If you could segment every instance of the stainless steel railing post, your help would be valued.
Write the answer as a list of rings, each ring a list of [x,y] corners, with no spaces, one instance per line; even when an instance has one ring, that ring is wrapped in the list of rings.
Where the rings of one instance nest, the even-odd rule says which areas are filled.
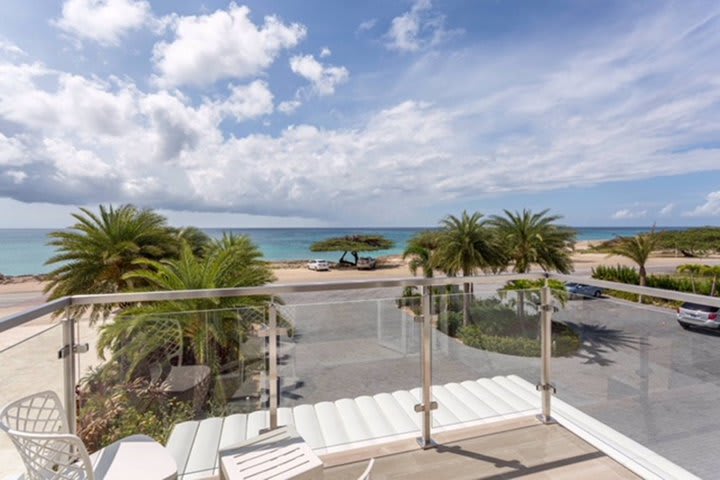
[[[269,312],[268,361],[269,397],[269,422],[271,431],[278,428],[278,420],[279,388],[278,365],[278,338],[279,340],[277,325],[277,310],[274,303],[270,303],[268,308]]]
[[[553,307],[551,299],[551,291],[546,277],[545,283],[541,290],[541,377],[540,382],[537,387],[541,392],[541,413],[540,418],[543,423],[551,423],[551,399],[555,389],[551,382],[552,335],[552,317]]]
[[[76,391],[77,377],[75,365],[76,365],[76,346],[75,331],[76,321],[68,312],[65,319],[62,321],[63,337],[63,345],[58,353],[58,357],[63,361],[63,395],[69,430],[74,435],[77,431],[77,404]]]
[[[431,295],[432,287],[427,286],[423,287],[422,298],[422,332],[421,355],[422,381],[422,404],[415,405],[415,411],[422,414],[422,437],[418,439],[418,442],[423,449],[431,448],[436,445],[431,438],[432,418],[432,410],[437,409],[437,403],[432,401],[432,326],[431,305],[432,297]]]

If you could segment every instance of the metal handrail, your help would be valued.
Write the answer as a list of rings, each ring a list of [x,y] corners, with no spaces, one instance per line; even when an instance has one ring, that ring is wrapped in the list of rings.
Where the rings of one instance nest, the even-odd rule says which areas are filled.
[[[601,280],[578,276],[548,273],[547,278],[568,282],[579,283],[611,290],[621,291],[631,293],[670,300],[697,303],[709,306],[720,307],[720,297],[711,297],[697,294],[687,293],[650,287],[643,287],[635,285]]]
[[[542,278],[542,274],[507,274],[466,277],[440,277],[426,278],[410,277],[332,282],[322,282],[291,284],[273,284],[255,287],[225,288],[193,290],[157,291],[147,292],[80,295],[67,296],[16,314],[0,319],[0,333],[22,324],[71,306],[146,302],[253,296],[275,296],[288,293],[301,293],[346,290],[402,287],[460,285],[467,283],[482,283],[499,279],[503,281],[522,279],[533,279]]]
[[[440,277],[426,278],[410,277],[332,282],[320,282],[296,284],[275,284],[253,287],[168,291],[67,296],[10,316],[0,319],[0,333],[28,322],[71,306],[179,300],[252,296],[275,296],[283,294],[362,289],[425,286],[461,285],[465,283],[483,283],[491,281],[501,281],[548,278],[568,282],[574,282],[604,288],[677,301],[684,301],[720,307],[720,298],[600,280],[584,277],[552,273],[536,273],[524,274],[503,274],[460,277]]]

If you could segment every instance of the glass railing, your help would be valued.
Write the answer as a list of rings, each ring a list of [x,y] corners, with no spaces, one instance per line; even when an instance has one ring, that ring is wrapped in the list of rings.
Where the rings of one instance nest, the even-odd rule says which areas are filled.
[[[58,352],[63,344],[63,330],[61,324],[48,315],[35,320],[30,323],[2,333],[3,341],[13,344],[0,351],[0,406],[30,395],[43,391],[50,390],[56,393],[64,403],[63,388],[63,363],[58,358]],[[0,474],[20,473],[24,471],[21,459],[7,435],[0,434]]]
[[[420,428],[419,417],[412,407],[417,403],[411,392],[421,386],[419,356],[419,331],[412,308],[418,299],[394,299],[346,301],[329,303],[287,304],[278,306],[279,317],[290,324],[289,336],[281,339],[279,347],[280,374],[279,424],[294,422],[312,448],[328,449],[391,437],[416,435]]]
[[[434,425],[438,431],[460,425],[468,426],[535,413],[539,411],[539,403],[517,394],[517,387],[507,377],[511,375],[518,376],[534,387],[540,378],[540,290],[502,291],[495,285],[476,285],[472,294],[444,293],[447,288],[436,289],[432,307],[433,322],[436,326],[433,337],[433,397],[439,408],[434,414]]]
[[[78,433],[90,452],[132,433],[143,433],[165,443],[174,425],[182,422],[212,417],[224,417],[237,413],[253,413],[267,408],[267,390],[265,341],[259,334],[266,327],[267,307],[259,306],[206,311],[167,312],[154,308],[145,313],[120,315],[101,323],[80,322],[79,342],[89,343],[89,351],[79,356],[78,412]],[[262,423],[257,429],[268,427]]]
[[[580,335],[583,344],[573,356],[553,359],[552,377],[557,389],[557,401],[553,408],[558,415],[573,417],[573,412],[563,408],[562,401],[703,478],[716,478],[718,462],[715,456],[707,454],[707,447],[715,444],[720,425],[720,335],[714,331],[697,329],[686,330],[678,323],[676,309],[682,302],[656,301],[654,306],[607,296],[596,297],[594,293],[574,296],[564,307],[554,314],[554,319],[568,326]],[[691,312],[692,317],[707,315],[700,312]]]
[[[573,417],[573,408],[703,477],[713,476],[713,456],[689,455],[700,445],[710,445],[720,426],[720,407],[714,408],[720,392],[719,335],[710,331],[684,330],[677,322],[673,303],[646,305],[590,293],[569,298],[564,290],[549,293],[551,305],[543,310],[541,289],[500,291],[504,283],[492,278],[465,294],[454,279],[437,279],[450,285],[402,290],[408,282],[362,290],[325,290],[315,284],[293,292],[290,287],[266,288],[259,306],[172,312],[166,304],[150,303],[94,324],[84,319],[73,320],[76,328],[77,388],[63,390],[64,369],[57,352],[63,345],[63,325],[39,319],[1,333],[6,336],[41,324],[20,342],[0,352],[0,404],[46,389],[57,390],[61,397],[76,395],[78,433],[91,452],[126,435],[144,433],[164,442],[177,424],[240,414],[248,437],[276,425],[293,424],[313,448],[327,452],[393,439],[425,437],[426,418],[431,418],[431,433],[539,413],[554,384],[557,389],[552,411],[560,417]],[[541,319],[552,316],[550,348],[552,356],[549,382],[543,382]],[[21,466],[5,435],[0,437],[0,465]],[[429,365],[431,382],[423,381]],[[423,401],[430,394],[430,408]]]

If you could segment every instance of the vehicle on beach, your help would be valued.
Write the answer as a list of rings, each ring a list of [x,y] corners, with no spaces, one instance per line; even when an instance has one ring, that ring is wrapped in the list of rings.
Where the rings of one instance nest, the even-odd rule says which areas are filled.
[[[357,270],[372,270],[376,268],[376,259],[372,257],[359,257],[357,263]]]
[[[571,298],[576,297],[590,297],[599,298],[603,295],[603,290],[601,287],[597,287],[578,283],[566,283],[566,289],[569,294]]]
[[[692,326],[696,326],[716,329],[720,328],[720,320],[718,314],[720,308],[711,306],[696,304],[689,302],[684,302],[677,310],[677,320],[682,328],[687,329]]]
[[[311,270],[320,271],[329,271],[329,264],[326,260],[318,259],[313,259],[315,260],[310,260],[307,265],[307,268]]]

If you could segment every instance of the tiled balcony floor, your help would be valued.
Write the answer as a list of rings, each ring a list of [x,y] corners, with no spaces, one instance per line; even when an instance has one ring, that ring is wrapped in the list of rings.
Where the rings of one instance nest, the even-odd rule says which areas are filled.
[[[367,460],[355,461],[363,457],[376,457],[372,480],[399,479],[423,480],[428,479],[554,479],[636,479],[641,478],[559,425],[542,425],[532,417],[503,423],[490,428],[462,432],[465,439],[457,440],[459,433],[435,436],[442,445],[435,449],[423,450],[416,449],[400,453],[387,454],[394,448],[386,446],[371,448],[349,455],[336,454],[325,458],[325,480],[356,480],[367,464]],[[407,441],[404,446],[411,450],[413,441]],[[398,444],[394,449],[402,450],[402,445]],[[348,461],[355,462],[337,466]]]

